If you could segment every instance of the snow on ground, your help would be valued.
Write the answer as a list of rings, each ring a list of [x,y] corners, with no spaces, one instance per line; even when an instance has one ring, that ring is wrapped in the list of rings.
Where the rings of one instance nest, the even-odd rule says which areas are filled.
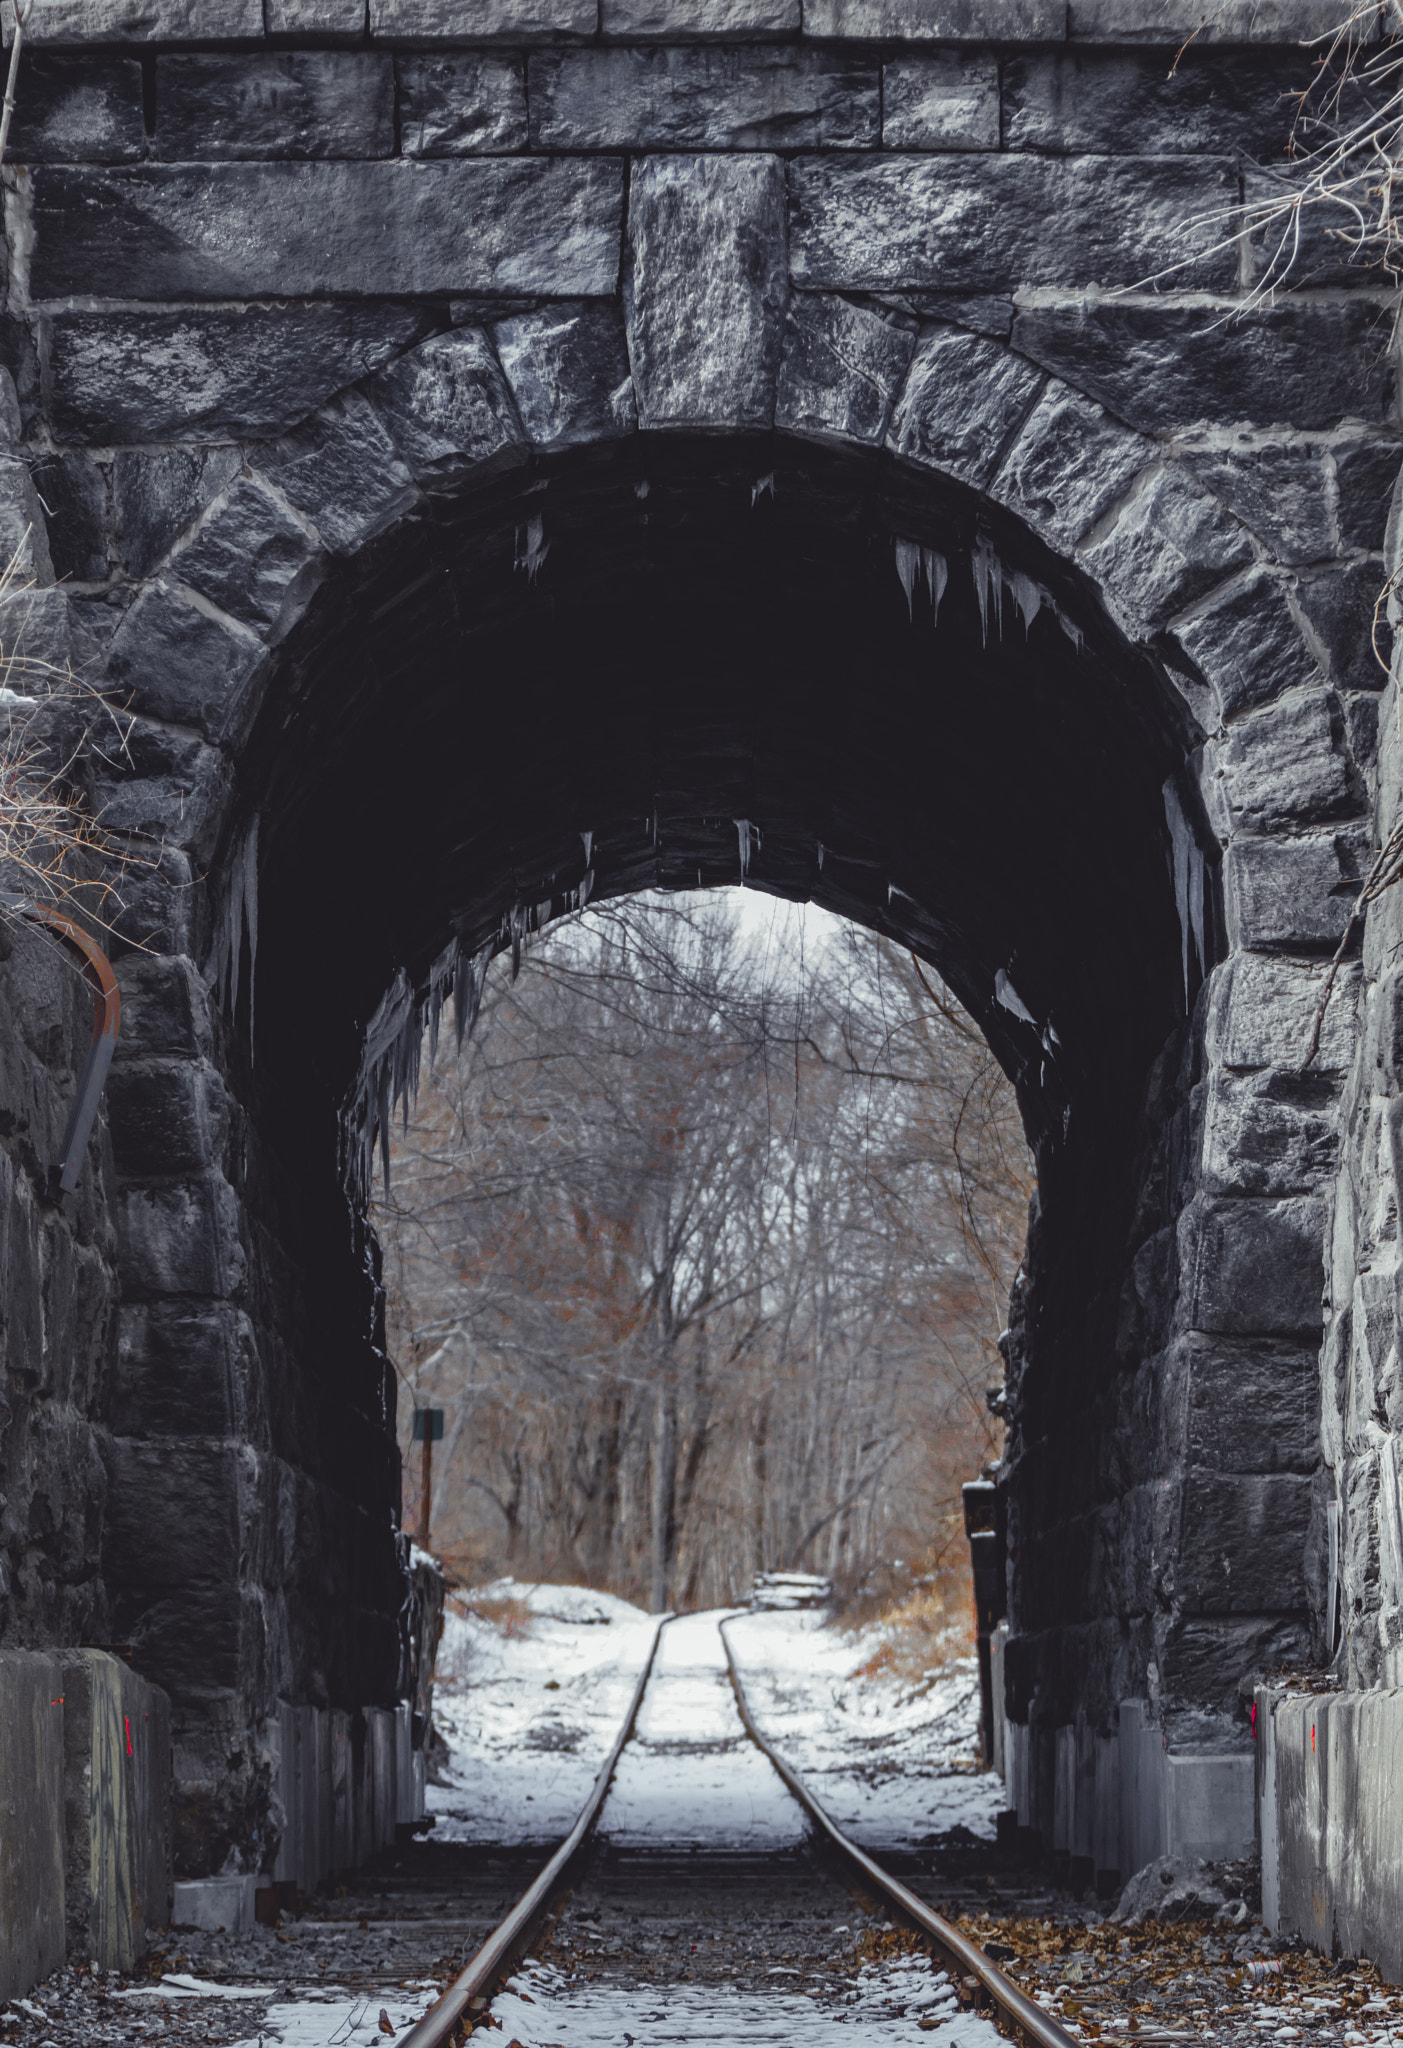
[[[451,1751],[444,1784],[429,1785],[426,1803],[437,1818],[434,1839],[519,1845],[559,1840],[571,1828],[626,1713],[655,1632],[656,1620],[624,1600],[583,1589],[500,1581],[474,1595],[475,1603],[522,1619],[514,1624],[447,1612],[433,1701],[435,1725]]]
[[[884,1640],[880,1624],[852,1635],[825,1625],[821,1612],[747,1612],[726,1624],[755,1722],[839,1825],[866,1847],[910,1846],[961,1824],[980,1837],[995,1834],[995,1816],[1004,1803],[1001,1779],[977,1765],[979,1695],[976,1659],[960,1658],[949,1673],[917,1688],[892,1678],[854,1678]]]
[[[501,2022],[502,2039],[533,2048],[649,2048],[704,2042],[707,2048],[789,2048],[801,2040],[807,2048],[860,2048],[913,2040],[913,2019],[925,2026],[925,2038],[939,2048],[1005,2048],[1004,2038],[988,2018],[959,2011],[947,1974],[934,1972],[928,1956],[897,1957],[865,1968],[845,2007],[822,2005],[805,1990],[752,1992],[709,1984],[652,1985],[645,1994],[624,1985],[569,1980],[546,1963],[525,1967],[493,2001],[492,2013]]]
[[[807,1819],[771,1765],[745,1734],[730,1681],[716,1613],[703,1613],[675,1619],[664,1631],[633,1739],[623,1753],[599,1822],[599,1833],[620,1847],[698,1847],[722,1850],[767,1850],[795,1846],[807,1833]]]
[[[294,2001],[270,2005],[258,2034],[236,2044],[234,2048],[368,2048],[373,2041],[377,2048],[389,2048],[421,2018],[440,1990],[436,1983],[350,1998],[345,1992],[310,1990]],[[389,2023],[389,2033],[380,2024],[382,2012]]]

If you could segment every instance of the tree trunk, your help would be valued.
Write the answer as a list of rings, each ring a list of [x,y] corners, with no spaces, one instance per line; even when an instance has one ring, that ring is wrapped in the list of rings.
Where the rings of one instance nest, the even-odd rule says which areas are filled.
[[[653,1471],[652,1533],[653,1541],[651,1609],[655,1614],[665,1611],[668,1605],[676,1543],[677,1406],[675,1388],[669,1376],[659,1385],[656,1396]]]

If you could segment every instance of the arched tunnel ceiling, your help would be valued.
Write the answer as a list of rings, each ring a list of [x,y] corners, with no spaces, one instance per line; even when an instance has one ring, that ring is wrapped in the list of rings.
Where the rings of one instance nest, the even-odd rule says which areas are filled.
[[[937,968],[976,1016],[1017,1085],[1045,1174],[1057,1156],[1121,1154],[1150,1063],[1185,1012],[1183,968],[1162,790],[1196,740],[1181,699],[1107,621],[1088,589],[1021,528],[993,520],[969,493],[816,449],[654,437],[538,472],[518,472],[389,536],[319,597],[293,639],[244,763],[242,801],[262,814],[257,1086],[279,1098],[278,1129],[320,1128],[353,1083],[366,1024],[399,968],[419,987],[449,939],[477,950],[523,905],[531,926],[591,893],[737,882],[816,902],[909,943]]]

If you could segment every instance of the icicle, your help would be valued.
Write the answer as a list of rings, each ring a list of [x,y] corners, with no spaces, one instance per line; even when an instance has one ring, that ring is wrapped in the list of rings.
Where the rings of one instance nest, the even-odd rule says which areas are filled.
[[[817,851],[817,864],[820,874],[823,869],[825,854],[826,850],[822,842],[818,842]]]
[[[733,820],[738,834],[741,878],[742,884],[747,880],[753,844],[757,849],[762,843],[761,833],[748,819]]]
[[[944,556],[932,549],[922,549],[922,565],[931,601],[933,626],[937,623],[940,603],[948,582],[948,564]]]
[[[549,922],[551,917],[553,898],[548,898],[536,905],[535,912],[536,930],[541,931]]]
[[[1173,779],[1169,777],[1163,785],[1162,793],[1165,816],[1171,843],[1169,862],[1181,935],[1182,972],[1186,1010],[1190,993],[1190,948],[1192,944],[1200,972],[1206,971],[1204,900],[1205,882],[1204,860],[1180,803]]]
[[[581,836],[586,866],[591,864],[594,835],[592,831],[581,832]]]
[[[1057,623],[1076,651],[1080,652],[1084,643],[1084,636],[1080,628],[1059,608],[1055,608]]]
[[[918,568],[920,550],[915,542],[898,537],[895,541],[895,556],[897,573],[908,605],[908,617],[914,620],[914,592]]]
[[[1032,623],[1045,602],[1051,602],[1050,596],[1042,587],[1021,571],[1015,571],[1009,582],[1015,606],[1025,624],[1025,639],[1030,632]]]
[[[634,487],[636,499],[643,500],[648,497],[650,488],[648,481],[644,479],[639,481]]]
[[[586,872],[578,888],[578,908],[583,909],[589,901],[592,893],[595,877],[594,869],[590,867]]]
[[[531,517],[525,529],[525,542],[523,547],[522,530],[517,530],[517,549],[515,567],[526,571],[529,581],[534,585],[544,562],[550,550],[550,543],[545,541],[543,535],[543,515],[537,514]]]
[[[887,897],[888,907],[897,897],[919,909],[919,905],[916,899],[890,881],[888,885]]]
[[[512,962],[512,983],[518,979],[521,967],[523,942],[526,930],[527,915],[524,905],[513,904],[507,920],[507,933],[510,942]]]
[[[1035,1019],[1018,994],[1005,970],[999,969],[995,977],[995,996],[999,1004],[1012,1014],[1036,1027]]]
[[[980,613],[983,643],[987,648],[989,618],[991,603],[998,634],[1002,635],[1002,603],[1003,573],[1002,566],[990,542],[982,536],[976,542],[970,559]]]
[[[908,617],[914,618],[914,594],[918,581],[924,581],[931,603],[934,624],[938,619],[939,605],[948,581],[948,565],[944,557],[936,551],[899,536],[894,542],[897,573],[908,603]]]
[[[751,496],[751,503],[753,509],[761,496],[768,494],[773,500],[775,487],[775,477],[773,471],[758,479],[752,487]]]

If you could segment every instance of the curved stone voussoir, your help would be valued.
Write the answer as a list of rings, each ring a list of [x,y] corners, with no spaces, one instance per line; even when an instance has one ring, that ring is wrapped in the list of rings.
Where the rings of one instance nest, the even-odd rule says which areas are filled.
[[[1070,550],[1159,454],[1154,444],[1111,418],[1103,408],[1055,377],[1046,384],[985,488],[995,500],[1017,514],[1052,544]]]
[[[247,734],[260,702],[272,658],[260,637],[215,610],[211,605],[163,580],[146,586],[122,622],[110,648],[104,688],[110,700],[123,709],[193,731],[218,744],[235,745]]]
[[[419,491],[377,410],[361,392],[349,392],[336,399],[306,426],[277,444],[260,459],[259,467],[298,510],[311,520],[332,553],[349,555],[392,525],[419,501]]]
[[[407,472],[428,492],[446,491],[493,476],[526,460],[529,450],[501,367],[483,330],[467,325],[430,338],[389,365],[367,387],[368,395],[384,422]]]
[[[777,429],[808,439],[877,448],[882,442],[916,345],[916,330],[836,295],[799,293],[792,297],[786,320],[775,416]]]
[[[1176,625],[1173,636],[1213,689],[1221,718],[1227,720],[1270,701],[1292,688],[1320,687],[1325,680],[1314,657],[1304,641],[1281,579],[1259,568],[1215,595],[1198,611]]]
[[[197,865],[209,860],[220,837],[232,789],[232,768],[225,754],[190,732],[137,716],[123,720],[124,746],[120,753],[113,749],[97,764],[94,775],[94,808],[100,825],[111,833],[135,835],[185,852]]]
[[[629,349],[642,428],[701,431],[764,430],[772,425],[787,295],[787,242],[784,164],[771,155],[739,157],[691,156],[645,158],[635,165],[631,178],[625,290]]]
[[[525,433],[538,453],[554,453],[588,443],[625,437],[637,430],[638,419],[621,308],[615,300],[567,303],[508,318],[493,327],[493,339]]]
[[[327,556],[304,522],[293,515],[257,473],[240,477],[167,564],[166,574],[263,637],[268,644],[277,644],[301,616],[323,572]]]
[[[1274,704],[1243,714],[1209,750],[1234,829],[1259,832],[1351,815],[1360,808],[1342,746],[1342,721],[1337,697],[1325,689],[1293,691]]]
[[[1172,462],[1146,474],[1109,522],[1094,532],[1079,550],[1080,560],[1123,616],[1142,630],[1159,627],[1238,568],[1245,568],[1255,557],[1248,535],[1220,504]]]
[[[1000,344],[955,327],[941,327],[922,333],[886,436],[888,448],[900,458],[948,474],[977,487],[986,485],[1011,437],[1029,413],[1045,380],[1042,372]]]

